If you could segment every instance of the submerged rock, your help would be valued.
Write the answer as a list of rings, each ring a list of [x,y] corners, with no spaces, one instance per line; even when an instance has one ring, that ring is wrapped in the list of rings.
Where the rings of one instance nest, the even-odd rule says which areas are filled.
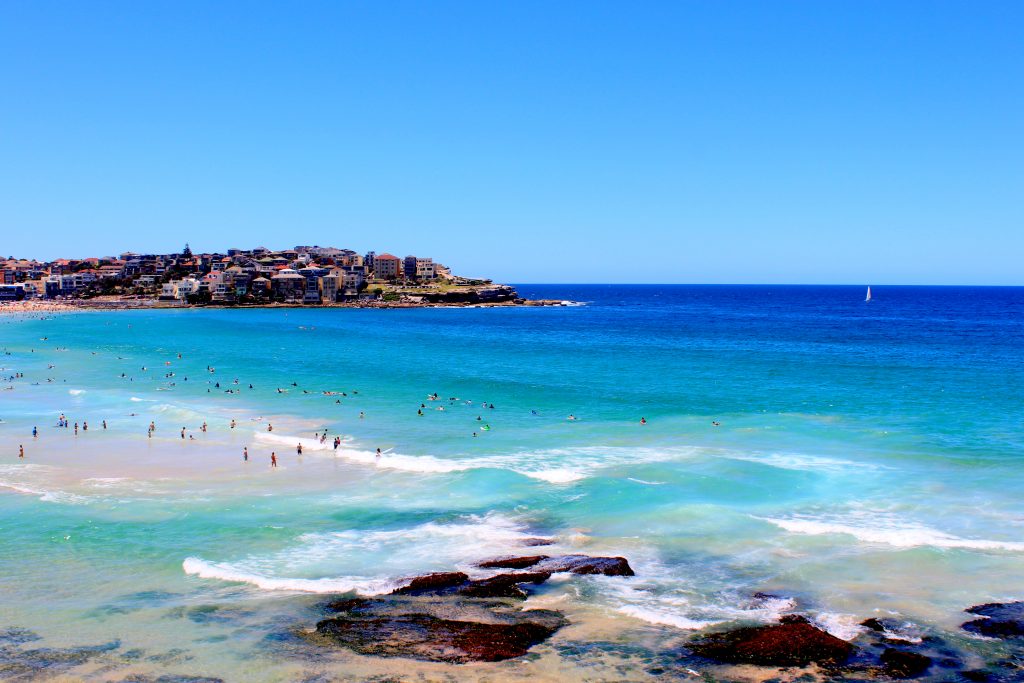
[[[1024,602],[1013,602],[1009,603],[990,603],[969,607],[966,612],[982,616],[983,618],[966,622],[960,627],[965,630],[985,636],[995,638],[1011,638],[1024,637]]]
[[[925,673],[932,665],[932,659],[925,655],[893,648],[886,648],[881,655],[880,659],[885,668],[886,674],[894,678],[907,678],[919,676]]]
[[[393,594],[400,595],[415,594],[423,592],[429,592],[458,587],[467,582],[469,578],[467,574],[460,572],[439,572],[413,578],[407,586],[394,590]]]
[[[481,568],[520,569],[531,567],[544,560],[549,559],[549,556],[543,555],[537,555],[533,556],[515,557],[499,558],[480,562],[477,566]]]
[[[828,665],[836,665],[844,663],[854,651],[854,646],[814,626],[803,617],[796,615],[787,615],[779,624],[754,627],[747,627],[709,635],[691,643],[689,647],[695,654],[726,663],[784,667],[789,666],[804,666],[814,663]]]
[[[582,555],[565,555],[567,556],[551,557],[533,566],[538,570],[551,573],[567,572],[582,575],[595,574],[601,574],[609,576],[632,576],[636,575],[624,557],[597,557]]]
[[[427,614],[407,614],[362,618],[346,616],[323,620],[317,624],[316,631],[320,636],[361,654],[388,657],[408,657],[432,661],[460,663],[479,661],[495,662],[522,656],[533,646],[545,640],[566,623],[561,614],[539,610],[522,613],[520,620],[490,623],[441,618]]]
[[[507,597],[512,598],[526,598],[528,594],[520,588],[521,584],[529,583],[537,585],[542,584],[550,578],[551,574],[547,572],[522,572],[520,573],[502,574],[485,579],[473,581],[466,586],[458,590],[459,594],[470,597],[487,598]]]

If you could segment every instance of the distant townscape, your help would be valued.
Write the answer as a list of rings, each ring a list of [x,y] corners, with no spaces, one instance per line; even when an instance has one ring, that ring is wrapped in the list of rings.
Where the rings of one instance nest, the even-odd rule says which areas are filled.
[[[524,303],[513,288],[486,280],[459,277],[431,258],[408,255],[401,258],[388,253],[357,253],[353,250],[314,246],[297,246],[292,249],[272,251],[261,246],[253,249],[229,249],[224,253],[193,253],[187,244],[180,253],[162,254],[121,253],[118,257],[63,259],[47,262],[10,258],[0,264],[0,302],[39,299],[91,305],[185,306],[190,305],[424,305],[450,303]]]

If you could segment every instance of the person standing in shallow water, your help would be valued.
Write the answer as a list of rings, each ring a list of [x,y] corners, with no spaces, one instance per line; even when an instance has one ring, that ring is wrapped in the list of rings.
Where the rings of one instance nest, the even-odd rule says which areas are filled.
[[[277,465],[276,453],[272,452],[271,457],[271,466],[276,469]]]
[[[19,445],[19,458],[24,458],[24,449],[23,445]]]
[[[247,447],[243,447],[243,461],[247,462],[248,460],[248,454]]]

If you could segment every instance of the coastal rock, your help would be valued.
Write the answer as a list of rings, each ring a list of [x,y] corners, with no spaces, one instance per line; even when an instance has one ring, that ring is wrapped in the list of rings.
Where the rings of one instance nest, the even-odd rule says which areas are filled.
[[[539,571],[554,573],[566,572],[583,575],[594,574],[602,574],[608,576],[632,576],[636,575],[624,557],[600,557],[581,555],[567,555],[547,559],[533,566]]]
[[[908,678],[920,676],[926,672],[932,665],[931,658],[922,654],[891,648],[886,648],[881,655],[880,659],[885,668],[885,673],[894,678]]]
[[[499,558],[485,561],[478,563],[477,567],[484,568],[517,569],[527,568],[549,558],[545,555],[536,555],[534,556],[515,557]]]
[[[961,626],[964,630],[988,637],[1005,639],[1024,637],[1024,602],[1012,602],[1010,603],[990,603],[969,607],[966,612],[978,615],[984,618],[966,622]]]
[[[439,572],[416,577],[411,580],[409,584],[392,592],[397,595],[406,595],[437,591],[457,587],[467,582],[469,578],[467,574],[460,572]]]
[[[502,574],[485,579],[472,581],[466,586],[458,590],[459,594],[467,597],[488,598],[515,598],[524,599],[528,596],[519,585],[529,583],[537,585],[542,584],[550,578],[551,574],[547,572],[523,572],[521,573]]]
[[[462,663],[475,661],[494,662],[522,656],[532,647],[548,638],[566,623],[559,613],[535,610],[514,621],[490,623],[442,618],[426,614],[410,614],[364,618],[338,617],[321,621],[316,626],[317,634],[337,644],[364,655],[391,657],[407,657],[431,661]]]
[[[855,649],[851,644],[833,636],[811,624],[805,618],[798,615],[786,615],[779,624],[755,627],[747,627],[709,635],[690,644],[690,649],[697,654],[714,660],[727,663],[782,667],[795,666],[804,666],[814,663],[826,665],[836,665],[844,663]]]
[[[554,545],[554,541],[550,539],[542,538],[530,538],[524,539],[521,543],[522,545],[531,547],[542,546],[547,546]]]

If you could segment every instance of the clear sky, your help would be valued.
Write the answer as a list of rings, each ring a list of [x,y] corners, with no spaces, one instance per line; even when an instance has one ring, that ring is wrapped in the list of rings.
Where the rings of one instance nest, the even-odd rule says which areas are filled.
[[[127,251],[221,250],[231,247],[315,244],[432,256],[461,273],[514,282],[679,282],[1024,284],[1024,2],[537,2],[181,2],[0,0],[0,253],[26,257],[97,256]]]

